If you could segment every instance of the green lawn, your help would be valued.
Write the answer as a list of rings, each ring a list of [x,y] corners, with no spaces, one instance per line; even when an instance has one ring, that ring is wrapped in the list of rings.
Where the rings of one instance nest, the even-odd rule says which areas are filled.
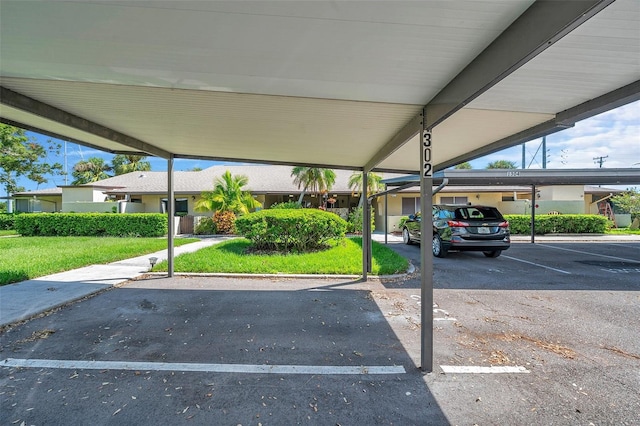
[[[607,234],[622,235],[640,235],[640,230],[636,229],[637,230],[632,230],[628,228],[612,228],[606,232]]]
[[[268,274],[284,273],[289,274],[351,274],[358,275],[362,273],[362,259],[361,238],[346,238],[329,249],[324,251],[302,254],[246,254],[246,250],[250,244],[248,240],[240,238],[231,240],[191,253],[186,253],[175,258],[174,267],[175,272],[229,273]],[[405,272],[408,266],[408,261],[384,245],[373,241],[372,254],[373,262],[372,275],[384,275]],[[155,266],[154,271],[167,271],[167,262],[162,262]]]
[[[11,237],[9,238],[0,238],[0,285],[21,281],[94,264],[104,264],[166,249],[167,245],[167,238],[124,238],[102,237]],[[197,241],[197,239],[174,239],[175,246]]]
[[[17,232],[13,230],[0,230],[0,237],[10,235],[17,235]]]

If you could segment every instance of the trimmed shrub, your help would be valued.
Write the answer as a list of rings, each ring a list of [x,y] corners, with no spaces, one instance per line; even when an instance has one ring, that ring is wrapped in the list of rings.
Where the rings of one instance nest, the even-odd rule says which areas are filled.
[[[235,229],[236,215],[230,211],[216,211],[213,216],[213,220],[217,233],[224,234],[235,234]]]
[[[348,223],[347,232],[352,233],[358,234],[362,234],[363,226],[363,207],[358,207],[350,212],[348,218]],[[374,209],[372,208],[370,209],[371,217],[371,231],[375,231],[375,218]]]
[[[276,203],[274,204],[269,207],[271,209],[301,209],[302,205],[299,203],[295,201],[286,201],[288,202]]]
[[[196,226],[194,230],[194,234],[199,235],[213,235],[217,233],[216,225],[211,217],[203,217]]]
[[[540,235],[554,233],[605,233],[612,225],[611,221],[605,217],[600,215],[590,215],[569,214],[565,215],[535,215],[535,233]],[[504,215],[505,219],[509,221],[511,234],[530,234],[531,230],[530,227],[531,217],[528,215]]]
[[[158,237],[166,235],[168,231],[167,215],[156,213],[122,214],[100,213],[36,213],[16,215],[15,230],[23,236],[97,236],[138,237]]]
[[[15,225],[15,219],[16,215],[14,214],[4,213],[0,213],[0,230],[13,230]]]
[[[254,248],[259,250],[286,251],[304,252],[313,250],[326,248],[330,241],[344,237],[347,227],[347,223],[337,215],[317,209],[267,209],[245,215],[236,219],[236,226],[238,233],[251,241]]]

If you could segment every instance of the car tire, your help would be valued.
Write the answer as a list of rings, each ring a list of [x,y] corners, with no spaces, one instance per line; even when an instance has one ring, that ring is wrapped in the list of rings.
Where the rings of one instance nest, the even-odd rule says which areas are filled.
[[[496,258],[500,256],[502,251],[500,250],[494,250],[492,251],[483,251],[483,254],[487,257],[492,258]]]
[[[437,257],[442,258],[446,257],[447,253],[447,251],[443,246],[442,240],[441,240],[440,236],[436,233],[434,233],[432,243],[432,251],[434,256]]]
[[[414,243],[412,242],[410,234],[407,228],[403,228],[402,234],[403,238],[403,241],[406,245],[410,245]]]

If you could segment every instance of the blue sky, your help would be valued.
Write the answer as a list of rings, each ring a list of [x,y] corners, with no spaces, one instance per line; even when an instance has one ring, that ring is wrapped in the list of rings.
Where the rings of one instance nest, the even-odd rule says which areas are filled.
[[[640,167],[640,100],[616,109],[577,123],[575,127],[547,136],[546,140],[547,150],[547,168],[562,169],[589,168],[598,168],[595,158],[604,156],[603,168],[617,168]],[[73,179],[71,175],[74,163],[93,157],[102,157],[109,163],[114,155],[72,143],[67,143],[67,153],[68,185]],[[520,168],[522,163],[522,144],[484,157],[470,161],[474,169],[483,169],[491,162],[498,160],[506,160],[514,162]],[[541,138],[526,143],[526,168],[542,168]],[[174,166],[176,170],[189,170],[195,167],[206,168],[219,162],[196,160],[176,159]],[[49,188],[66,184],[64,176],[51,176],[47,184],[43,184],[39,189]],[[149,157],[153,171],[165,171],[167,165],[164,159]],[[28,190],[38,189],[35,183],[23,178],[18,182]],[[47,161],[51,163],[59,162],[64,165],[64,154],[57,156],[50,155]],[[43,143],[52,138],[29,132],[28,134],[36,138],[39,142]],[[64,141],[53,140],[62,144]]]

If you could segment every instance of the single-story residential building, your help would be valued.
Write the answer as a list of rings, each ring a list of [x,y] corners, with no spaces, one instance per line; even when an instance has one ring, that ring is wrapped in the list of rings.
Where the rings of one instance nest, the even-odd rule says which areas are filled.
[[[165,212],[167,199],[167,172],[144,171],[127,173],[89,184],[44,189],[13,194],[16,212],[111,212],[118,213]],[[213,190],[213,181],[228,170],[232,175],[245,175],[248,179],[247,188],[265,209],[274,204],[289,201],[298,201],[301,191],[293,182],[292,166],[242,165],[218,165],[199,171],[174,171],[175,212],[177,216],[188,218],[181,225],[181,233],[191,233],[194,218],[209,216],[211,212],[199,212],[194,209],[203,192]],[[531,214],[531,189],[527,186],[495,186],[447,186],[434,195],[434,203],[451,203],[460,204],[473,203],[493,205],[506,214]],[[563,213],[606,213],[598,207],[602,202],[621,190],[580,185],[543,186],[536,189],[536,213],[543,214],[554,212]],[[349,189],[348,182],[353,171],[335,170],[336,180],[331,190],[324,194],[305,193],[302,204],[309,207],[317,207],[326,203],[328,208],[346,218],[350,210],[358,206],[360,196]],[[414,188],[374,199],[372,205],[375,210],[375,229],[384,229],[384,202],[387,198],[388,231],[397,231],[400,218],[416,212],[419,207],[419,189]],[[394,177],[385,173],[384,178]]]

